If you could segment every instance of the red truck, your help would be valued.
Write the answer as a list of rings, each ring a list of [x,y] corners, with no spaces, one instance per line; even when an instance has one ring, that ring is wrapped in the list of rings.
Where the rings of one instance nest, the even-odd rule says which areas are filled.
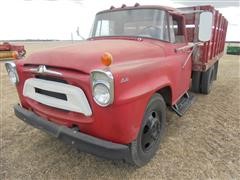
[[[5,43],[0,44],[0,60],[3,59],[9,58],[18,59],[24,57],[26,53],[26,51],[24,47],[25,46],[18,45],[14,45],[7,42],[3,42]]]
[[[166,119],[166,107],[170,108],[180,116],[187,110],[194,100],[192,93],[188,93],[190,89],[197,93],[209,94],[213,82],[217,77],[218,61],[223,53],[227,27],[227,20],[216,10],[211,6],[201,6],[182,8],[177,9],[159,6],[142,6],[136,4],[131,7],[123,6],[119,8],[112,8],[97,13],[90,38],[80,43],[33,54],[22,60],[6,63],[6,67],[11,80],[16,86],[20,100],[20,104],[14,106],[15,115],[25,122],[50,134],[83,151],[107,158],[123,160],[139,166],[145,165],[154,155],[158,148],[164,132]]]

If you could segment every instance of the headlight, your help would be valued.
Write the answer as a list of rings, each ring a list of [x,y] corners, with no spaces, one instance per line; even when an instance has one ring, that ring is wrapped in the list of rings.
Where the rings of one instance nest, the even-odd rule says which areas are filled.
[[[93,87],[93,96],[95,101],[100,105],[105,106],[109,104],[111,95],[110,94],[109,89],[105,84],[99,83],[97,84]]]
[[[6,64],[5,62],[5,66],[9,76],[10,80],[13,84],[17,84],[19,81],[18,75],[16,70],[16,66],[15,63],[11,62],[7,62]]]
[[[91,73],[91,78],[92,88],[93,98],[95,102],[99,105],[103,107],[105,107],[113,103],[114,97],[114,89],[113,78],[112,73],[108,71],[96,70],[92,72]]]

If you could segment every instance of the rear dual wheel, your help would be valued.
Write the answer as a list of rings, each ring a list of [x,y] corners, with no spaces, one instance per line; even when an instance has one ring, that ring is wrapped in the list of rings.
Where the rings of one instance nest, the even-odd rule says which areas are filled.
[[[207,71],[202,73],[201,86],[201,93],[204,94],[209,94],[212,88],[214,77],[214,66],[212,66],[212,67],[207,70]]]
[[[160,142],[165,128],[166,116],[166,106],[164,100],[161,95],[157,94],[154,94],[150,100],[147,106],[139,133],[136,140],[133,141],[130,146],[132,163],[139,167],[144,165],[150,161],[151,159],[155,154],[159,147]]]
[[[196,93],[209,94],[211,91],[213,83],[213,81],[217,79],[218,61],[215,64],[206,71],[204,72],[197,71],[193,71],[192,76],[192,84],[191,91],[195,92]]]

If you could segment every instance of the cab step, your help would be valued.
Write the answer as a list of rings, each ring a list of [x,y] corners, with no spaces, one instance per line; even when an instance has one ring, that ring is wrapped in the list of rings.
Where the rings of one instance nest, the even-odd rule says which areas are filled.
[[[184,116],[183,115],[193,103],[195,101],[196,97],[191,93],[186,92],[176,104],[172,106],[172,110],[179,116],[182,117],[180,116]]]

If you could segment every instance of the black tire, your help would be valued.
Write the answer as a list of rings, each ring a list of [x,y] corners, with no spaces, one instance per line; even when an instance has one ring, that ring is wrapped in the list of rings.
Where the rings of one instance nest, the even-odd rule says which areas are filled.
[[[144,165],[150,161],[155,154],[159,147],[160,141],[161,140],[164,133],[165,126],[166,120],[166,105],[164,100],[162,96],[158,94],[154,94],[150,100],[145,111],[145,112],[141,127],[138,134],[137,139],[133,141],[130,145],[131,157],[131,162],[135,165],[139,167],[143,166]]]
[[[212,67],[207,70],[207,71],[202,73],[201,84],[201,93],[204,94],[209,94],[212,88],[212,86],[214,78],[214,66],[212,66]]]
[[[192,74],[192,82],[191,91],[197,93],[201,92],[200,91],[200,87],[201,77],[201,72],[199,71],[193,71]]]
[[[217,80],[218,69],[218,65],[219,61],[217,61],[214,65],[214,75],[213,79],[214,81]]]

